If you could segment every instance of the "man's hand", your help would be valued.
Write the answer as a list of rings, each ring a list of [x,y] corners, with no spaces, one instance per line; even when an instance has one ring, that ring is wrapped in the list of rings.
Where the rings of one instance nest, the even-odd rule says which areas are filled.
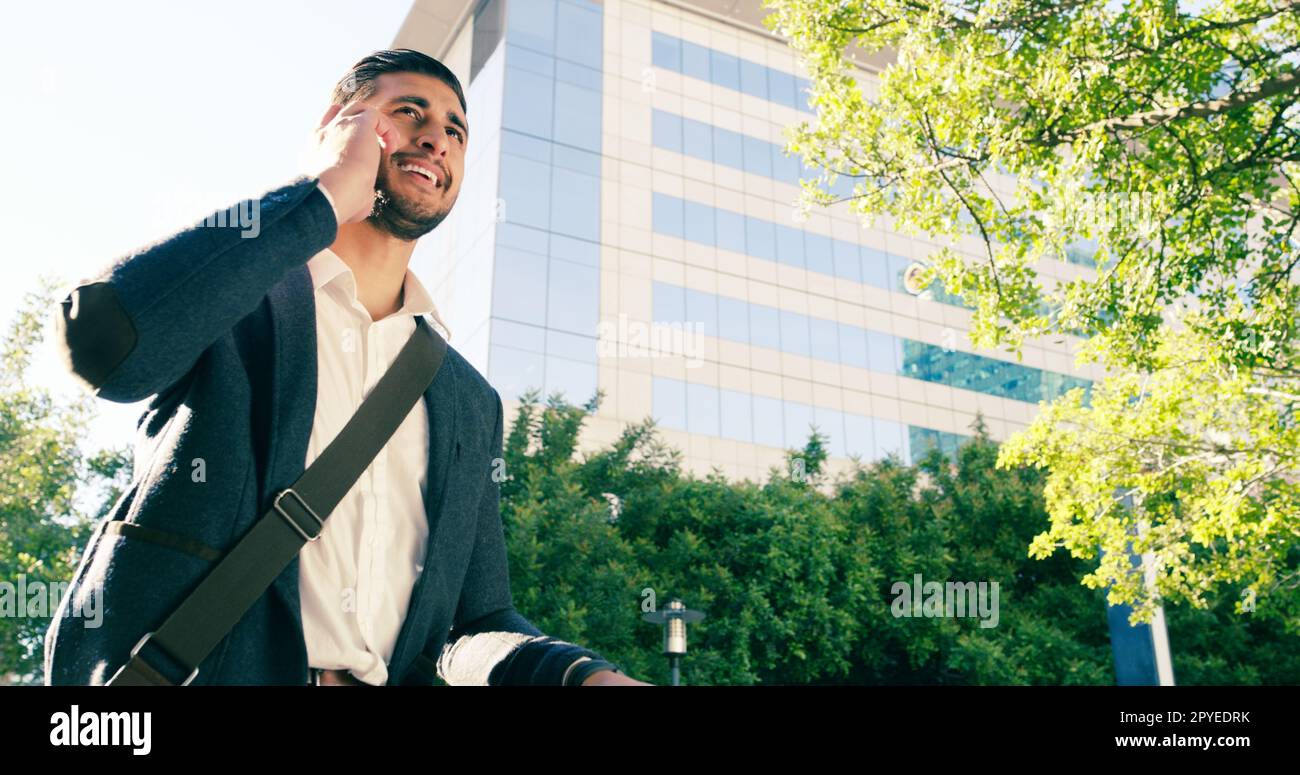
[[[618,672],[610,670],[599,670],[587,677],[580,686],[609,686],[618,685],[641,686],[650,686],[654,684],[638,681]]]
[[[334,202],[339,223],[357,223],[369,216],[373,207],[376,180],[383,150],[394,151],[400,139],[393,123],[378,110],[362,102],[354,102],[346,106],[333,104],[325,113],[315,134],[314,148],[308,159],[306,173],[318,177]]]

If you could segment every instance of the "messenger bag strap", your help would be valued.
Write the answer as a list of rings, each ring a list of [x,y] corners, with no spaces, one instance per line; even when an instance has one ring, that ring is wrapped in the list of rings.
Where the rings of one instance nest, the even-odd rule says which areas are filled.
[[[307,542],[319,539],[326,520],[409,413],[437,374],[447,349],[446,342],[418,315],[416,329],[393,363],[340,432],[291,487],[277,493],[269,510],[154,632],[147,633],[131,650],[129,660],[105,685],[175,685],[171,676],[186,676],[180,685],[187,685],[197,676],[199,666]]]

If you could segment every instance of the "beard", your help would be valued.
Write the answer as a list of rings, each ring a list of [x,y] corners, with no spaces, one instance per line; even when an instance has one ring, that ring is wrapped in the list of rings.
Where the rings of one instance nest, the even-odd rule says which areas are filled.
[[[367,222],[377,229],[404,241],[415,241],[437,227],[450,212],[450,207],[441,208],[422,204],[392,189],[389,177],[389,162],[380,166],[375,185],[375,200]]]

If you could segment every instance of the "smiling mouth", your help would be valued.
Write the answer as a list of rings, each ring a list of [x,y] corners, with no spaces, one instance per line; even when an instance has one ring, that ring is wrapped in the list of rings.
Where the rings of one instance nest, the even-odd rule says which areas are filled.
[[[420,181],[420,185],[430,186],[437,188],[443,187],[436,174],[428,168],[412,164],[401,164],[399,169]]]

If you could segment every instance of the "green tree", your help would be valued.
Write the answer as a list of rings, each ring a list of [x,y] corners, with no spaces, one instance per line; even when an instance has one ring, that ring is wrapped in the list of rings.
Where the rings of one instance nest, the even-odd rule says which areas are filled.
[[[31,361],[42,339],[43,324],[53,306],[53,284],[46,280],[41,290],[29,294],[11,324],[0,351],[0,581],[13,586],[0,593],[0,607],[13,606],[0,615],[0,676],[25,683],[40,680],[44,637],[56,608],[50,594],[34,595],[33,590],[63,590],[70,581],[93,523],[107,512],[130,477],[130,460],[122,450],[105,450],[90,454],[84,452],[86,427],[93,414],[94,399],[89,394],[71,402],[58,401],[49,391],[29,383]],[[27,590],[28,598],[20,608],[17,597],[19,589]]]
[[[660,608],[675,596],[708,617],[690,628],[684,682],[698,684],[1111,684],[1114,678],[1104,592],[1077,583],[1097,563],[1061,553],[1039,561],[1025,550],[1046,519],[1043,470],[1031,466],[997,467],[998,449],[981,424],[951,460],[936,451],[913,467],[893,458],[858,466],[833,480],[825,474],[826,438],[816,431],[761,483],[728,480],[717,472],[701,477],[682,472],[679,453],[660,442],[650,421],[630,426],[611,444],[582,454],[576,450],[581,427],[597,401],[581,406],[524,395],[506,441],[502,508],[516,606],[547,633],[590,646],[623,665],[631,675],[659,683],[668,682],[660,628],[640,621],[649,600]],[[1275,620],[1237,616],[1223,600],[1207,611],[1174,605],[1167,609],[1176,675],[1181,683],[1288,683],[1300,676],[1300,651]],[[978,618],[899,618],[891,610],[895,582],[911,582],[918,572],[927,580],[999,583],[998,625],[982,628]]]
[[[1083,582],[1135,607],[1135,619],[1146,619],[1160,600],[1210,607],[1216,589],[1244,587],[1260,612],[1300,631],[1295,590],[1300,531],[1300,363],[1297,358],[1300,173],[1300,0],[1212,0],[1192,5],[1171,0],[769,0],[768,26],[789,38],[810,72],[817,119],[793,129],[789,148],[823,169],[820,179],[803,182],[802,208],[838,201],[826,189],[844,175],[854,182],[849,207],[868,221],[888,214],[900,230],[952,241],[929,257],[919,283],[937,282],[972,308],[971,340],[976,346],[1018,349],[1034,337],[1076,341],[1081,362],[1099,363],[1109,375],[1087,398],[1077,389],[1065,395],[1002,448],[1002,463],[1044,466],[1050,526],[1032,542],[1036,558],[1063,548],[1079,559],[1103,557]],[[871,88],[863,88],[852,72],[865,56],[889,62]],[[1128,557],[1129,549],[1150,556],[1157,578],[1150,589]],[[1087,265],[1076,272],[1042,274],[1043,261],[1066,260]],[[968,254],[957,250],[960,239],[981,246]]]

